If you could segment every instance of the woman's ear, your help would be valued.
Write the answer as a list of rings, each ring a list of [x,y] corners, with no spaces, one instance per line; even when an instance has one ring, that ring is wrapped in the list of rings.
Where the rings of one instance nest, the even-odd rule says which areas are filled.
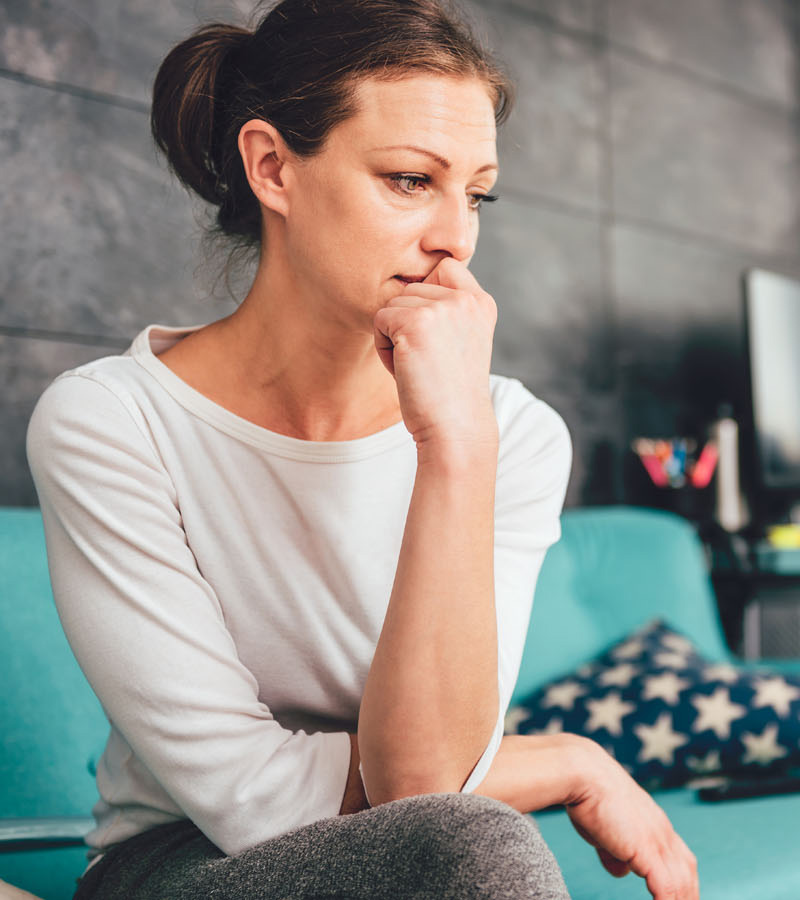
[[[252,119],[241,127],[238,137],[238,146],[247,179],[254,194],[262,205],[284,216],[288,214],[288,197],[285,166],[290,153],[279,133],[273,125],[261,119]]]

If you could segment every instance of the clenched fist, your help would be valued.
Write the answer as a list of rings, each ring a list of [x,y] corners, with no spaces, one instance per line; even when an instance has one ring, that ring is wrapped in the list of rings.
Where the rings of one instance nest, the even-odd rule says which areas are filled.
[[[480,286],[464,264],[451,257],[443,259],[423,281],[407,284],[402,292],[376,313],[373,321],[375,345],[381,360],[395,379],[404,423],[419,447],[426,445],[476,443],[496,439],[497,426],[489,392],[489,375],[493,337],[497,314],[495,302]]]

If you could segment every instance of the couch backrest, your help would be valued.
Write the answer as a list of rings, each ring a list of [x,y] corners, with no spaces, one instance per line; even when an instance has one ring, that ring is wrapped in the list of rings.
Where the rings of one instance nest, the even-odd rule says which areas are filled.
[[[562,516],[562,539],[549,550],[539,577],[523,659],[512,702],[516,702],[542,684],[570,672],[634,630],[654,618],[662,618],[693,641],[704,656],[721,662],[733,659],[725,643],[703,549],[692,525],[684,519],[669,512],[635,507],[614,506],[565,510]]]
[[[0,695],[0,816],[88,815],[98,796],[94,780],[86,765],[108,734],[109,726],[101,707],[76,663],[60,625],[51,592],[41,517],[39,509],[0,508],[0,672],[3,680]]]
[[[544,682],[567,673],[646,621],[660,616],[687,635],[708,658],[729,661],[701,546],[690,523],[670,513],[633,507],[600,507],[566,510],[562,517],[562,539],[548,552],[537,585],[533,611],[514,699],[519,700]],[[97,798],[96,786],[87,769],[87,760],[96,755],[109,731],[106,717],[73,657],[58,620],[51,593],[40,510],[0,508],[0,734],[0,816],[86,815]]]

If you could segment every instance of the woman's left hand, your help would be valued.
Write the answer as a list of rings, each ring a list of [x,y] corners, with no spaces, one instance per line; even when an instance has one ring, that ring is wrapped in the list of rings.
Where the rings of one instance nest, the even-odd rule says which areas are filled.
[[[448,256],[438,264],[423,282],[408,283],[400,294],[392,299],[374,316],[374,334],[376,349],[383,363],[395,378],[403,419],[418,445],[496,440],[496,422],[489,392],[489,377],[493,334],[498,312],[493,298],[483,290],[464,264]]]
[[[602,864],[608,872],[617,877],[633,872],[643,878],[654,900],[697,900],[699,892],[696,858],[673,828],[666,814],[650,795],[601,746],[590,739],[569,733],[549,735],[505,735],[487,775],[474,792],[501,800],[521,812],[528,813],[553,805],[565,805],[570,819],[577,832],[594,847]]]

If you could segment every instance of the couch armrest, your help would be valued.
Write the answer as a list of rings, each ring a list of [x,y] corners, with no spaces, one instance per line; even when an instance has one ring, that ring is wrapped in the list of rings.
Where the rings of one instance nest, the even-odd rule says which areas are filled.
[[[79,846],[84,845],[84,837],[94,826],[94,819],[85,817],[43,817],[41,818],[0,818],[0,853],[42,849],[50,847]]]

